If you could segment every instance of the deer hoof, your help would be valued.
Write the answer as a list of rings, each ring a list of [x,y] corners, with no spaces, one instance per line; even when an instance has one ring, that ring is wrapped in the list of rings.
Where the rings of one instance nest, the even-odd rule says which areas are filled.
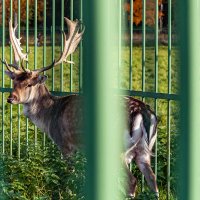
[[[130,194],[127,195],[127,199],[132,199],[130,200],[135,199],[135,195],[130,193]]]
[[[156,199],[159,200],[159,192],[156,192],[155,195]]]

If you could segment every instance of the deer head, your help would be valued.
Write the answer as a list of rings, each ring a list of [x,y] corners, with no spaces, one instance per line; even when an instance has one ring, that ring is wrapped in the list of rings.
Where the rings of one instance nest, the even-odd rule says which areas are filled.
[[[74,52],[80,41],[84,32],[84,28],[80,33],[80,23],[78,20],[72,21],[65,17],[65,21],[68,27],[68,31],[67,36],[63,30],[62,32],[64,39],[64,49],[60,57],[56,62],[54,59],[53,63],[48,66],[38,69],[31,71],[25,68],[23,64],[24,62],[28,62],[28,58],[27,54],[23,53],[20,44],[20,39],[16,38],[15,31],[17,27],[13,28],[12,26],[12,22],[10,19],[9,26],[9,31],[10,41],[13,47],[14,53],[14,64],[8,64],[6,60],[1,62],[5,65],[7,69],[5,72],[13,81],[13,90],[7,100],[10,103],[17,104],[22,103],[28,103],[33,95],[37,90],[38,86],[44,83],[47,77],[41,73],[50,69],[63,62],[68,62],[67,57]]]

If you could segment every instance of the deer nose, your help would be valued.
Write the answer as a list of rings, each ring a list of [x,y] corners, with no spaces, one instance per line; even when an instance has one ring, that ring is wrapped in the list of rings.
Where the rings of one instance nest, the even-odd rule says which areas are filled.
[[[10,95],[7,100],[8,103],[11,103],[15,100],[17,100],[17,96],[14,94],[10,94]]]

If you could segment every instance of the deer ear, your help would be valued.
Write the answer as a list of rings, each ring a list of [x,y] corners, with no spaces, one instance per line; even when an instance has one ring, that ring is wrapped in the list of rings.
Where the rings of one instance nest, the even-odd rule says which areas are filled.
[[[7,74],[12,80],[13,78],[14,80],[15,76],[14,72],[9,71],[5,71],[6,76]]]
[[[43,83],[46,81],[47,77],[46,75],[39,75],[38,78],[38,83],[42,84]]]

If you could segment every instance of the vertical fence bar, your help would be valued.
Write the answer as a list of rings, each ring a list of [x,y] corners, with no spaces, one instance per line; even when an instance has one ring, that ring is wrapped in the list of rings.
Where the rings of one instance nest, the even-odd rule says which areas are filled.
[[[145,75],[146,55],[145,56],[146,50],[146,0],[141,1],[143,2],[142,18],[142,90],[144,93],[145,89]]]
[[[70,64],[70,92],[72,92],[73,88],[73,66],[71,62]],[[73,0],[70,0],[70,19],[73,20],[73,16],[74,18],[73,14],[74,16],[73,8],[74,10],[74,4]],[[73,56],[71,53],[70,57],[70,61],[73,61]]]
[[[121,61],[121,57],[122,41],[122,37],[121,39],[122,31],[122,4],[123,0],[119,0],[119,14],[118,19],[119,17],[119,23],[118,27],[119,31],[118,29],[119,35],[119,42],[118,42],[119,44],[118,49],[119,47],[118,54],[118,64],[117,79],[117,86],[119,90],[120,86],[120,73]]]
[[[37,0],[35,0],[34,3],[34,69],[38,68],[37,67],[37,47],[38,41],[37,32],[38,34],[37,25],[37,7],[38,5]]]
[[[5,55],[5,1],[3,0],[2,5],[2,58],[4,61]],[[4,93],[2,93],[2,153],[4,156],[5,152],[5,135],[4,118],[5,112],[4,97]],[[4,79],[4,66],[2,62],[2,86],[3,88],[5,84]]]
[[[158,0],[155,0],[155,77],[154,84],[155,88],[154,90],[156,94],[158,91]],[[155,175],[157,179],[157,141],[156,139],[155,146]],[[154,105],[156,116],[157,114],[157,99],[155,99],[155,101]]]
[[[82,78],[83,74],[83,52],[82,41],[80,42],[79,53],[80,51],[79,56],[79,92],[83,91],[82,90],[83,83],[82,82],[83,76]],[[83,0],[80,0],[80,20],[83,21]]]
[[[132,90],[132,78],[133,62],[133,0],[130,0],[130,28],[129,32],[130,36],[129,53],[130,51],[129,58],[129,90]],[[129,168],[131,172],[132,169],[132,163],[130,163]],[[120,45],[121,47],[121,44]]]
[[[133,59],[133,0],[130,0],[130,57],[129,64],[130,62],[129,69],[129,90],[132,90],[132,75]]]
[[[34,69],[38,68],[37,67],[37,52],[38,38],[37,33],[38,35],[37,24],[37,8],[38,4],[37,0],[35,0],[34,5]],[[38,127],[34,126],[34,143],[36,147],[37,144],[37,128]]]
[[[46,0],[44,0],[43,17],[44,15],[43,26],[43,67],[47,66],[46,65],[46,42],[47,40],[46,35],[47,37],[46,28]],[[43,148],[45,147],[46,141],[46,135],[47,134],[43,133]],[[46,71],[43,73],[46,74]]]
[[[171,144],[170,140],[171,136],[170,132],[171,130],[171,123],[170,119],[171,113],[171,103],[169,99],[168,101],[167,110],[167,126],[168,144],[168,151],[167,168],[167,199],[170,199],[170,156],[171,152],[170,151],[171,147],[170,143]],[[171,0],[168,0],[168,94],[171,94],[171,33],[172,35],[171,28]]]
[[[200,15],[200,2],[197,0],[190,0],[184,2],[187,6],[186,16],[189,18],[186,22],[187,27],[186,36],[186,43],[188,43],[188,61],[187,65],[189,72],[189,92],[188,90],[189,102],[188,106],[189,112],[189,132],[187,133],[189,136],[189,161],[188,159],[189,167],[189,199],[194,200],[198,200],[200,196],[200,192],[199,188],[200,182],[200,167],[199,146],[200,136],[199,132],[200,128],[199,118],[200,108],[199,102],[200,98],[199,85],[200,87],[200,58],[199,54],[200,48],[200,25],[199,21]]]
[[[26,52],[30,51],[29,50],[29,0],[26,0]],[[29,133],[28,126],[29,128],[28,118],[26,118],[26,147],[28,151],[29,139]],[[26,62],[26,68],[27,68],[29,67],[28,62]]]
[[[18,128],[18,157],[20,160],[21,148],[21,128],[20,124],[21,120],[20,116],[21,112],[20,105],[18,105],[18,126],[17,124]],[[21,8],[21,4],[20,0],[18,0],[18,15],[17,13],[18,20],[17,18],[18,24],[18,38],[20,38],[20,28],[21,30],[20,24],[21,26],[20,22],[21,12],[20,6]]]
[[[64,31],[64,0],[61,0],[61,30]],[[60,81],[60,90],[63,91],[63,61],[60,66],[60,78],[61,76]],[[63,46],[64,38],[62,34],[61,43],[61,51],[63,51]]]
[[[142,12],[142,90],[144,93],[145,89],[145,76],[146,60],[146,0],[143,0],[142,3],[143,7]],[[142,174],[142,191],[144,191],[144,177]],[[143,100],[144,102],[144,98],[142,98]]]
[[[190,145],[199,146],[199,142],[197,137],[195,143],[191,143],[191,137],[197,136],[198,138],[199,132],[199,126],[197,132],[194,132],[191,126],[195,124],[196,128],[200,123],[196,121],[199,117],[199,101],[200,100],[196,101],[198,97],[199,93],[199,88],[200,83],[195,83],[200,73],[199,68],[200,64],[198,60],[200,58],[198,54],[200,48],[194,49],[198,46],[200,37],[199,36],[200,32],[194,32],[198,26],[199,28],[199,23],[194,24],[198,18],[199,8],[197,7],[192,11],[191,3],[193,4],[198,2],[195,0],[179,0],[178,2],[179,14],[178,18],[179,32],[181,41],[180,46],[180,64],[181,68],[180,73],[180,93],[181,97],[180,114],[180,131],[179,135],[180,145],[180,149],[179,153],[180,157],[180,162],[177,171],[180,172],[179,196],[179,199],[183,200],[187,200],[189,199],[194,200],[199,199],[200,194],[195,198],[191,198],[192,193],[199,191],[199,184],[197,181],[195,186],[190,193],[190,191],[193,186],[193,182],[191,185],[191,180],[189,177],[189,170],[193,170],[194,176],[194,180],[198,180],[195,178],[199,177],[199,163],[195,167],[195,171],[193,168],[194,162],[191,162],[190,154],[189,149],[191,152]],[[199,161],[199,147],[197,147],[197,152],[196,150],[192,152],[196,157],[196,161]],[[191,118],[191,111],[197,114],[197,118],[193,122],[194,118]],[[195,84],[193,89],[190,81],[193,80]],[[191,71],[195,72],[193,77],[191,77]],[[192,33],[194,34],[194,38],[190,38]],[[197,92],[192,94],[191,91]],[[190,46],[192,43],[194,46]],[[198,91],[194,91],[195,88]],[[195,59],[192,61],[193,57]],[[190,95],[192,95],[192,100]]]
[[[52,40],[52,62],[55,58],[55,0],[52,0],[52,36],[51,34]],[[54,91],[54,85],[55,79],[54,68],[52,68],[52,91]]]
[[[12,118],[13,114],[12,110],[13,112],[12,104],[10,104],[10,156],[14,155],[13,154],[13,127]],[[10,0],[10,19],[13,20],[13,0]],[[13,53],[11,52],[13,52],[11,42],[10,44],[10,63],[12,63],[12,57]],[[12,87],[12,81],[10,78],[10,87]]]
[[[87,194],[86,199],[91,200],[101,200],[122,199],[122,198],[118,191],[118,181],[119,176],[115,169],[120,169],[120,161],[119,157],[120,153],[120,139],[119,135],[120,127],[113,125],[113,115],[121,116],[121,113],[117,111],[118,107],[118,102],[113,99],[114,96],[112,88],[113,75],[117,72],[118,62],[118,48],[114,48],[118,42],[114,39],[118,39],[115,34],[118,33],[118,27],[114,27],[119,24],[117,20],[118,18],[118,1],[112,1],[103,0],[99,1],[87,0],[84,4],[85,10],[84,19],[87,29],[85,36],[83,48],[84,48],[84,93],[86,105],[86,123],[85,121],[87,137],[86,139],[87,143],[87,159],[88,163],[87,170],[87,181],[86,185],[87,189]]]

